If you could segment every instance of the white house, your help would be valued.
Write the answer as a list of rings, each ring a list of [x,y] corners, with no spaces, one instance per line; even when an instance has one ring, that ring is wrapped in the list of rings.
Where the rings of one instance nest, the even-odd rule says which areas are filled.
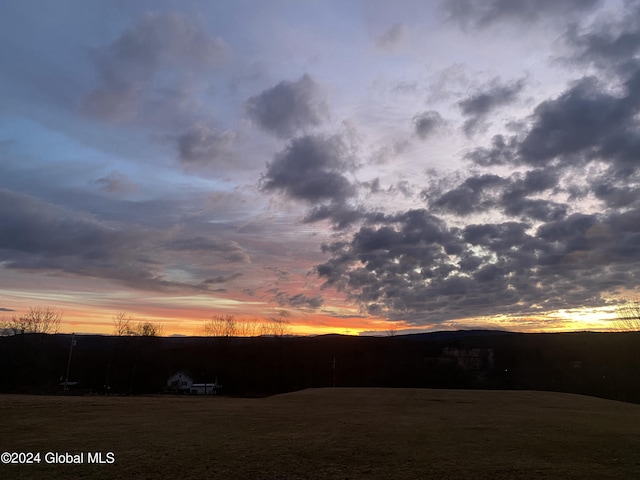
[[[167,382],[167,386],[169,390],[186,393],[189,393],[193,384],[193,376],[186,371],[180,370],[168,377]]]
[[[220,390],[221,386],[217,384],[217,378],[216,381],[194,383],[194,376],[190,373],[184,370],[180,370],[169,376],[167,380],[167,387],[169,391],[180,393],[185,393],[197,395],[215,395]]]
[[[201,395],[205,394],[206,395],[215,395],[218,385],[214,382],[210,383],[193,383],[190,388],[189,393],[194,394]]]

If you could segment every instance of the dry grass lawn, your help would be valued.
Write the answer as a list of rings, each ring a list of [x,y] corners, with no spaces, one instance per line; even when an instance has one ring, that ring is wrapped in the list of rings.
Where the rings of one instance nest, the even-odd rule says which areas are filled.
[[[640,406],[576,395],[539,392],[394,389],[335,389],[310,390],[260,399],[176,397],[92,397],[0,396],[0,451],[80,453],[85,452],[115,452],[114,464],[55,465],[42,463],[29,465],[0,465],[0,478],[7,479],[265,479],[625,479],[640,478]]]

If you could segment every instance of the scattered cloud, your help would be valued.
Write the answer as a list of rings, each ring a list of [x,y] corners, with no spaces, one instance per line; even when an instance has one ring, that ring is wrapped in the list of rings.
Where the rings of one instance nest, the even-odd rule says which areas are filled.
[[[192,125],[190,129],[178,137],[177,143],[180,162],[185,168],[198,167],[225,166],[230,168],[233,164],[232,159],[234,158],[233,149],[236,139],[236,135],[229,131],[221,130],[203,123]]]
[[[637,2],[626,2],[629,10],[623,19],[618,18],[614,20],[606,17],[597,19],[594,23],[581,27],[576,24],[572,25],[563,37],[570,50],[567,60],[584,64],[590,64],[604,70],[616,69],[633,63],[640,51],[640,5],[633,4]]]
[[[562,16],[590,10],[600,3],[600,0],[445,0],[442,4],[446,15],[452,20],[459,22],[463,27],[486,28],[498,22],[516,21],[522,23],[535,21],[546,16]]]
[[[284,292],[278,292],[276,295],[276,301],[281,306],[287,306],[295,308],[308,309],[314,310],[320,308],[323,304],[324,301],[322,297],[318,295],[312,296],[308,296],[301,293],[294,295]]]
[[[322,91],[310,75],[305,74],[298,80],[294,82],[288,81],[283,81],[259,94],[248,99],[245,106],[248,115],[260,128],[279,137],[287,138],[307,128],[322,125],[329,117],[329,110]]]
[[[420,138],[424,140],[435,134],[444,124],[444,120],[437,111],[427,111],[417,115],[413,118],[413,122],[416,135]]]
[[[380,49],[387,50],[391,49],[401,44],[404,39],[406,35],[406,26],[400,22],[396,22],[387,30],[382,34],[375,39],[376,47]]]
[[[356,191],[355,187],[345,175],[353,166],[353,159],[350,153],[348,144],[342,136],[328,136],[307,135],[292,140],[284,151],[276,155],[273,161],[267,165],[267,170],[262,180],[262,190],[267,191],[281,191],[292,198],[306,201],[312,204],[328,201],[337,204],[341,204],[354,195]]]
[[[507,84],[502,84],[499,79],[494,79],[491,83],[472,95],[458,102],[458,104],[463,114],[467,119],[464,124],[463,129],[467,135],[472,135],[482,128],[482,126],[488,115],[500,107],[508,105],[516,100],[524,87],[524,81],[520,80]]]
[[[219,63],[228,56],[228,48],[224,41],[217,37],[212,37],[200,27],[195,25],[179,14],[168,14],[148,13],[137,24],[124,31],[121,36],[106,47],[94,49],[91,52],[100,84],[82,99],[81,107],[84,112],[103,119],[115,121],[129,120],[136,116],[140,102],[149,96],[154,89],[162,86],[162,74],[169,68],[192,70],[205,70]]]

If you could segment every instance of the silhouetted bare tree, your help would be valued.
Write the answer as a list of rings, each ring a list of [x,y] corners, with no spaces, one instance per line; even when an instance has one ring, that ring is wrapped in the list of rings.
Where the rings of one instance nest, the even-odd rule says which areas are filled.
[[[133,331],[133,335],[145,337],[152,337],[161,336],[163,332],[163,328],[162,325],[153,323],[148,321],[144,321],[146,322],[141,322],[136,325]]]
[[[163,332],[163,325],[146,321],[135,323],[132,317],[123,312],[120,312],[113,316],[114,331],[114,335],[119,336],[139,336],[150,337],[161,336]]]
[[[257,336],[260,332],[260,325],[256,321],[244,318],[237,318],[233,315],[227,314],[225,315],[215,315],[205,322],[202,328],[201,332],[204,336],[217,337],[246,337]]]
[[[280,317],[268,317],[265,322],[261,324],[260,329],[262,335],[278,337],[282,337],[290,334],[291,328],[290,323],[287,319]]]
[[[237,319],[236,322],[236,336],[241,337],[251,337],[259,335],[259,327],[258,323],[254,320],[246,319]]]
[[[19,316],[15,316],[8,322],[8,327],[14,334],[25,333],[38,333],[53,334],[58,333],[62,317],[62,311],[49,307],[31,307],[27,313]]]
[[[132,318],[123,312],[119,312],[113,316],[114,332],[114,336],[130,336],[132,333]]]
[[[617,330],[622,331],[640,331],[640,300],[629,300],[623,305],[619,306],[616,310],[616,316],[615,325]]]
[[[233,315],[227,314],[229,315],[213,315],[204,325],[203,330],[204,336],[221,337],[231,337],[236,335],[236,321]]]

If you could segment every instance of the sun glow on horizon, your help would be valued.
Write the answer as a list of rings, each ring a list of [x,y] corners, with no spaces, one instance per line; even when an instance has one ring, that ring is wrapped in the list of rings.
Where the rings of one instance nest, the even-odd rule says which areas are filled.
[[[300,336],[334,334],[357,336],[363,335],[388,336],[427,332],[450,330],[494,329],[524,333],[545,333],[579,331],[608,331],[615,330],[612,323],[616,317],[614,306],[601,308],[567,309],[551,312],[539,317],[528,317],[498,316],[479,319],[468,318],[453,320],[437,324],[409,325],[403,322],[380,319],[373,320],[363,317],[346,319],[321,315],[292,315],[282,318],[287,322],[287,333]],[[78,307],[62,309],[63,315],[59,333],[76,333],[109,335],[114,333],[114,316],[119,313],[126,313],[134,323],[147,321],[160,325],[163,330],[163,336],[179,335],[190,336],[202,336],[204,325],[212,316],[230,314],[224,310],[216,311],[188,310],[183,313],[175,310],[164,312],[158,309],[152,309],[147,312],[141,309],[128,310],[93,309],[87,310]],[[268,316],[261,317],[232,314],[237,320],[261,325],[268,321]],[[19,315],[22,311],[6,312],[5,317],[11,318],[12,314]]]

